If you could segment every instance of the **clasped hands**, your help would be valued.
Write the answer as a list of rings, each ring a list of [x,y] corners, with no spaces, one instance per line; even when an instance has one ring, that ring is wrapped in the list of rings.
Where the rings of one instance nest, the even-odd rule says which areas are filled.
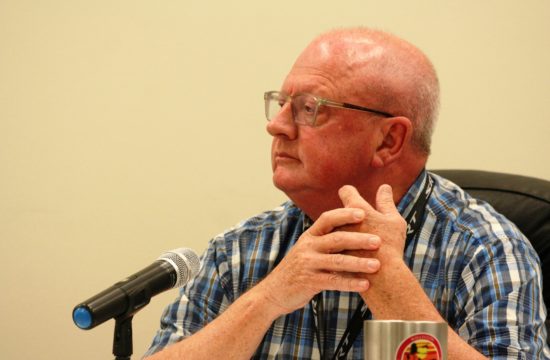
[[[325,212],[315,222],[299,239],[282,261],[258,286],[257,291],[262,291],[267,301],[277,308],[278,312],[282,315],[303,307],[318,293],[324,290],[333,290],[365,293],[371,284],[371,280],[378,272],[383,271],[385,263],[397,259],[402,260],[405,242],[406,223],[395,207],[392,190],[389,185],[383,185],[377,190],[375,207],[371,206],[358,192],[353,186],[346,185],[338,191],[343,207]]]

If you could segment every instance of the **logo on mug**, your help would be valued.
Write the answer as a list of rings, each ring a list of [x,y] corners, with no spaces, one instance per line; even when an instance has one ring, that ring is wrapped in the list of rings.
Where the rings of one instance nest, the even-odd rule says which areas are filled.
[[[395,358],[397,360],[442,360],[442,355],[441,346],[436,337],[426,333],[418,333],[413,335],[412,335],[403,340],[397,350]]]

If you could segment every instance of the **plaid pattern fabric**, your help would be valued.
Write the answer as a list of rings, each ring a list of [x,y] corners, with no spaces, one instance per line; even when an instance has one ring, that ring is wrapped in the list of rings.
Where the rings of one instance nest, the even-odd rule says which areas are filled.
[[[480,351],[493,359],[550,359],[550,351],[546,345],[546,331],[544,325],[546,310],[542,301],[540,264],[535,251],[517,228],[487,204],[472,198],[454,184],[432,173],[434,189],[428,203],[419,237],[405,247],[405,260],[438,310],[459,335]],[[196,332],[223,312],[233,301],[260,281],[277,265],[310,224],[310,220],[290,201],[280,207],[249,219],[211,240],[202,258],[203,267],[195,279],[182,288],[178,299],[166,309],[161,320],[161,325],[147,354],[151,354]],[[311,304],[275,320],[254,355],[254,359],[306,359],[319,358],[319,350],[313,327]],[[322,336],[322,346],[329,355],[333,354],[360,299],[356,293],[325,291],[323,295],[323,315],[325,332]],[[410,212],[428,173],[424,171],[397,206],[404,218]],[[347,358],[358,359],[363,358],[363,335],[359,334]]]

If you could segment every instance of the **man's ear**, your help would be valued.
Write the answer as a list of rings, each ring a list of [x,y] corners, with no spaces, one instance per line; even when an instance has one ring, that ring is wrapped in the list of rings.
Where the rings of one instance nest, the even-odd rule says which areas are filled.
[[[405,146],[410,140],[413,131],[412,122],[408,118],[400,116],[381,120],[385,122],[380,126],[381,138],[381,142],[376,150],[372,159],[372,166],[375,168],[381,168],[392,163],[400,157],[403,151]]]

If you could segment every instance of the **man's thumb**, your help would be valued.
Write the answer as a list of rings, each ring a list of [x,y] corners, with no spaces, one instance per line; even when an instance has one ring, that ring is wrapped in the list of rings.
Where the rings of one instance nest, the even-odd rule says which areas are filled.
[[[393,192],[391,186],[387,184],[384,184],[379,187],[376,197],[377,210],[384,214],[392,213],[397,211],[394,201],[393,196]]]

